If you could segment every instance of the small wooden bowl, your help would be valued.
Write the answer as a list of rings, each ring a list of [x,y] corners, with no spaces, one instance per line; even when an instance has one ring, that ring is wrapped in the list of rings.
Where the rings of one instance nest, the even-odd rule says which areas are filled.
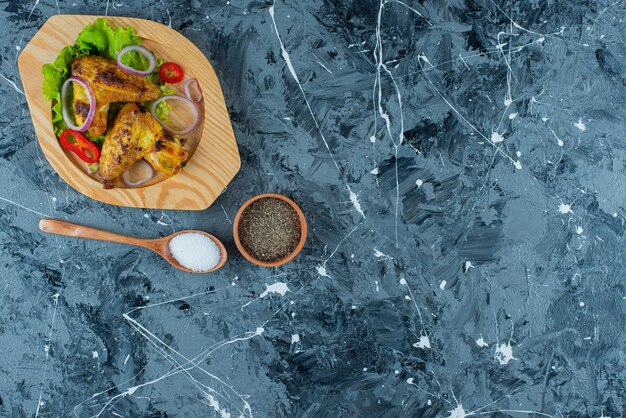
[[[252,197],[241,206],[236,215],[233,225],[233,233],[236,246],[242,255],[249,261],[254,264],[265,267],[276,267],[285,264],[290,261],[298,255],[304,246],[307,234],[307,223],[303,213],[299,206],[292,200],[283,195],[272,193],[267,193]],[[239,224],[242,213],[254,202],[266,198],[275,198],[283,201],[287,203],[296,211],[299,221],[301,233],[300,241],[294,250],[289,255],[282,259],[276,261],[270,262],[259,260],[253,257],[246,251],[241,242],[239,236]]]

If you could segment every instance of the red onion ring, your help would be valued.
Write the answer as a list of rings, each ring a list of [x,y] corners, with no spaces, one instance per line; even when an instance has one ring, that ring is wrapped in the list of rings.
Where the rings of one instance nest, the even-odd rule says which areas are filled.
[[[181,135],[186,134],[190,132],[195,129],[198,124],[199,120],[199,112],[194,102],[186,97],[174,95],[165,95],[167,96],[162,96],[155,100],[152,105],[150,110],[153,117],[166,129],[172,133],[177,135]],[[167,100],[179,100],[186,104],[192,111],[194,117],[193,121],[190,126],[186,128],[181,130],[177,130],[172,128],[166,123],[157,117],[156,112],[156,108],[158,104]]]
[[[203,100],[203,94],[199,83],[197,79],[193,78],[192,78],[185,82],[184,87],[185,94],[188,99],[195,103],[201,103]],[[193,84],[191,83],[195,84],[195,88],[199,95],[199,99],[195,100],[191,97],[191,93],[189,87]]]
[[[118,66],[127,73],[139,76],[146,76],[152,73],[156,65],[156,60],[154,56],[150,51],[145,48],[138,45],[131,45],[123,48],[118,55],[116,61]],[[149,60],[149,68],[146,70],[138,70],[123,64],[121,59],[124,55],[131,51],[135,51],[139,53],[145,57]]]
[[[80,132],[84,132],[89,128],[94,118],[96,107],[96,102],[94,93],[90,85],[83,78],[76,76],[71,76],[64,83],[61,91],[62,113],[63,118],[68,128]],[[70,118],[68,109],[67,108],[67,95],[70,82],[77,82],[85,88],[88,94],[89,100],[89,111],[87,117],[82,125],[78,126],[74,125]]]
[[[128,176],[128,169],[122,174],[122,178],[125,184],[132,187],[140,185],[148,181],[154,177],[154,170],[152,166],[146,161],[142,159],[135,163],[135,165],[139,164],[144,165],[149,168],[149,174],[145,177],[141,179],[134,181],[130,180]]]

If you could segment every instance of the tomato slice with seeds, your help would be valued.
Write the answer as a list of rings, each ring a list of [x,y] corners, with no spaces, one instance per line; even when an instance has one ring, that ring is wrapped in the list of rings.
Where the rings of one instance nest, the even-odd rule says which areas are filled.
[[[184,73],[182,69],[178,64],[171,62],[167,62],[162,64],[159,70],[159,74],[162,80],[166,82],[171,84],[176,83],[182,80],[184,76]]]

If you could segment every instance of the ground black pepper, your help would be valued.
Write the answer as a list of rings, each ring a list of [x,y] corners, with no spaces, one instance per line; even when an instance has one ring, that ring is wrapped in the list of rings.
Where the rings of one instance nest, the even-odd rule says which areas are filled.
[[[297,213],[288,203],[276,198],[261,198],[252,203],[242,212],[238,227],[239,239],[244,249],[253,257],[258,260],[268,262],[274,262],[282,259],[289,255],[298,245],[301,235],[301,229]]]

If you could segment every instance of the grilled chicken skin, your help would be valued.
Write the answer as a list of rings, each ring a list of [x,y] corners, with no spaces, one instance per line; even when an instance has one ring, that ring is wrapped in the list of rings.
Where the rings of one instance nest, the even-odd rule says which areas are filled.
[[[135,103],[128,103],[120,110],[106,136],[102,147],[99,165],[99,170],[102,176],[104,189],[114,188],[120,176],[134,163],[153,148],[156,141],[157,134],[163,129],[157,121],[144,109]]]
[[[156,99],[159,95],[159,88],[148,80],[138,76],[126,73],[118,67],[115,61],[96,55],[88,55],[73,59],[72,65],[72,76],[79,76],[89,83],[93,90],[96,101],[96,111],[91,125],[88,132],[96,137],[101,135],[107,130],[107,116],[110,102],[138,102]],[[83,123],[89,112],[89,96],[83,87],[73,83],[74,91],[73,105],[76,121],[79,125]]]
[[[168,131],[164,129],[158,134],[152,150],[143,157],[157,170],[170,175],[174,175],[180,172],[189,155],[188,151],[183,148],[184,143],[184,139],[180,139]]]
[[[99,171],[102,177],[104,188],[109,189],[114,188],[119,178],[130,166],[143,157],[157,170],[169,174],[177,174],[188,157],[188,152],[182,148],[181,140],[164,129],[149,112],[135,103],[128,103],[120,110],[106,136],[102,147],[99,165]]]

